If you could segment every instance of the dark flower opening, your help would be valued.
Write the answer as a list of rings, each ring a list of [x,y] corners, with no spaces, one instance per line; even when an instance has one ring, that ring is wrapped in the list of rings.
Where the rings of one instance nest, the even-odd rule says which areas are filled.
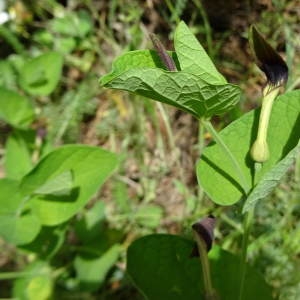
[[[285,62],[282,58],[272,47],[264,38],[258,31],[255,26],[251,26],[250,33],[250,40],[252,44],[252,47],[257,60],[257,64],[260,69],[264,72],[267,78],[269,84],[273,86],[279,86],[285,83],[288,79],[288,68]]]

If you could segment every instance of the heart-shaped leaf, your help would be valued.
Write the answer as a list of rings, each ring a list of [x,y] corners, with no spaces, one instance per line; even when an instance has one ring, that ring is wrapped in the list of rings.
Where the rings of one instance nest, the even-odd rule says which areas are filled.
[[[282,175],[282,171],[287,169],[286,163],[291,163],[290,158],[283,162],[284,168],[278,165],[298,143],[300,136],[299,128],[300,124],[299,111],[300,113],[300,91],[293,91],[278,97],[273,106],[269,127],[268,136],[268,142],[270,150],[270,158],[255,175],[254,186],[264,180],[268,181],[271,176],[277,183]],[[238,177],[236,170],[233,165],[219,145],[213,143],[205,149],[197,166],[197,175],[200,184],[208,196],[216,203],[222,205],[230,205],[239,201],[244,194],[241,187],[241,178]],[[249,193],[253,182],[254,170],[254,163],[249,155],[250,148],[253,143],[257,129],[259,113],[259,108],[246,114],[232,123],[220,132],[221,137],[228,147],[236,159],[250,188],[245,192]],[[268,189],[269,193],[272,190]]]
[[[178,71],[167,71],[156,52],[149,50],[128,52],[117,59],[113,64],[112,72],[104,76],[100,79],[100,83],[104,86],[110,88],[124,90],[162,102],[172,105],[187,112],[193,114],[196,118],[209,117],[216,114],[221,114],[233,108],[239,100],[240,94],[240,87],[230,84],[226,84],[226,80],[223,77],[216,69],[212,62],[202,47],[184,23],[180,23],[175,34],[175,48],[178,53],[171,52],[170,54],[175,62]]]
[[[152,300],[161,299],[184,300],[188,299],[193,300],[204,299],[204,291],[203,280],[199,258],[195,257],[191,258],[192,249],[194,248],[194,242],[172,235],[156,235],[158,234],[144,237],[137,240],[130,245],[127,255],[127,271],[134,282],[146,299]],[[222,300],[229,300],[238,299],[240,276],[240,258],[218,247],[214,247],[209,253],[209,257],[211,268],[213,286]],[[266,284],[261,276],[248,266],[247,270],[245,290],[243,300],[250,300],[255,299],[260,300],[271,300],[271,290]]]
[[[72,172],[73,184],[71,192],[67,195],[60,195],[55,192],[51,194],[32,196],[29,202],[30,207],[39,218],[44,225],[57,225],[67,220],[79,211],[90,199],[97,191],[109,175],[113,172],[117,165],[117,158],[115,154],[109,152],[96,147],[76,145],[68,145],[59,148],[53,151],[43,158],[32,171],[23,178],[20,188],[23,195],[29,196],[35,194],[38,189],[46,186],[48,191],[53,190],[53,183],[61,174],[65,174],[69,177],[68,172]],[[68,179],[67,185],[68,191],[70,188]],[[63,188],[59,185],[60,190]]]

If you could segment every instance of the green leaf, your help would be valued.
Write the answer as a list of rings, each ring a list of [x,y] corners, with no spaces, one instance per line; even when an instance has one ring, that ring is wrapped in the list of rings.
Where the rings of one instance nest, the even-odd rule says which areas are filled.
[[[203,80],[213,85],[221,85],[226,84],[226,79],[218,72],[213,63],[202,46],[201,45],[185,23],[182,20],[177,27],[175,32],[174,39],[174,45],[175,49],[182,71],[193,74],[199,77]]]
[[[255,184],[259,183],[273,168],[277,169],[276,165],[297,145],[300,137],[300,133],[299,129],[300,123],[299,115],[300,109],[300,90],[291,92],[278,97],[273,106],[267,138],[270,150],[270,159],[264,164],[259,172],[255,176]],[[240,200],[243,195],[241,188],[241,180],[231,162],[221,148],[217,144],[213,143],[203,151],[201,158],[197,165],[197,171],[198,181],[208,196],[216,203],[222,205],[230,205],[235,203]],[[242,117],[232,123],[220,132],[220,136],[231,151],[235,157],[245,177],[249,187],[253,186],[252,185],[254,170],[254,163],[249,155],[250,148],[253,143],[257,130],[259,114],[259,108],[246,114]],[[283,175],[281,172],[279,177]]]
[[[5,149],[5,160],[4,162],[6,177],[13,179],[21,179],[24,175],[30,171],[33,165],[31,157],[34,144],[35,136],[35,132],[32,130],[23,131],[25,130],[14,130],[10,135],[6,142]]]
[[[127,270],[134,282],[146,298],[150,300],[162,299],[183,300],[187,299],[192,300],[204,299],[204,292],[201,268],[199,258],[191,258],[191,253],[194,246],[194,242],[172,235],[156,235],[158,234],[144,237],[135,241],[128,249],[127,258]],[[238,298],[238,286],[240,279],[239,269],[240,265],[240,259],[232,254],[215,246],[209,253],[213,285],[222,300],[232,300]],[[250,266],[247,269],[244,300],[253,300],[251,299],[263,300],[272,299],[271,295],[271,291],[262,278]]]
[[[239,100],[240,96],[240,91],[239,87],[230,84],[220,85],[209,85],[200,78],[192,74],[184,72],[171,72],[160,69],[142,68],[137,69],[131,69],[106,82],[105,86],[115,89],[127,90],[136,94],[143,96],[165,103],[172,105],[192,114],[198,118],[203,117],[209,117],[215,114],[221,114],[233,108]]]
[[[46,262],[40,261],[36,261],[25,267],[22,271],[27,274],[25,277],[18,279],[14,282],[13,293],[14,298],[22,300],[35,300],[37,299],[42,300],[46,300],[50,299],[52,293],[53,287],[53,280],[51,277],[50,268]]]
[[[90,199],[97,191],[109,175],[113,172],[117,165],[117,158],[115,154],[109,152],[96,147],[76,145],[67,145],[53,151],[44,157],[30,173],[25,176],[21,183],[21,192],[25,195],[31,195],[40,188],[47,182],[49,183],[62,173],[71,171],[73,175],[73,188],[69,196],[47,195],[35,196],[28,202],[34,212],[40,219],[42,224],[47,225],[57,225],[67,220],[76,214]]]
[[[108,74],[100,78],[100,84],[104,86],[108,83],[127,71],[132,69],[149,68],[158,68],[167,70],[156,51],[152,50],[137,50],[135,51],[131,51],[124,54],[119,57],[113,62],[112,67],[112,71]],[[176,54],[173,52],[169,52],[170,56],[171,55],[175,61]]]
[[[270,194],[280,181],[283,176],[288,170],[293,163],[294,163],[296,158],[299,157],[300,151],[300,142],[299,144],[292,150],[268,172],[261,179],[255,187],[251,192],[246,201],[243,208],[243,212],[247,212],[261,199],[266,198]]]
[[[43,96],[48,95],[52,93],[56,87],[60,79],[62,70],[63,62],[63,57],[59,53],[53,52],[49,52],[36,57],[31,60],[26,62],[23,66],[20,71],[20,84],[23,89],[27,92],[32,95],[39,95]]]
[[[20,194],[19,187],[19,182],[14,180],[6,179],[1,179],[0,182],[0,236],[8,242],[16,245],[20,245],[30,243],[38,234],[41,228],[40,223],[38,218],[29,211],[22,211],[22,206],[24,202],[24,197]]]
[[[93,291],[99,288],[99,286],[103,283],[108,272],[116,262],[119,256],[122,249],[120,245],[116,244],[106,251],[102,256],[98,257],[87,256],[79,255],[75,258],[74,266],[77,274],[77,278],[79,279],[80,283],[80,288],[86,291]]]
[[[26,128],[33,121],[34,117],[34,111],[33,106],[29,100],[25,97],[20,95],[15,92],[8,90],[4,88],[0,87],[0,119],[15,127]]]
[[[70,195],[73,185],[73,176],[72,171],[66,171],[47,181],[41,186],[34,191],[34,194],[39,195],[47,195],[62,196],[66,196]]]

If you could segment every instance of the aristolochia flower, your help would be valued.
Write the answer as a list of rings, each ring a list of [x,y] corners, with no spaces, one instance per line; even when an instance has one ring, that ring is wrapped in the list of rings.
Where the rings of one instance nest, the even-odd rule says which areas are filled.
[[[264,162],[268,160],[269,156],[269,150],[267,142],[267,134],[269,121],[273,103],[279,92],[280,87],[284,85],[288,78],[288,68],[286,64],[279,54],[269,45],[253,25],[250,30],[250,40],[257,62],[258,67],[264,72],[267,78],[267,83],[263,91],[262,107],[261,108],[257,137],[250,151],[253,160],[257,162]]]

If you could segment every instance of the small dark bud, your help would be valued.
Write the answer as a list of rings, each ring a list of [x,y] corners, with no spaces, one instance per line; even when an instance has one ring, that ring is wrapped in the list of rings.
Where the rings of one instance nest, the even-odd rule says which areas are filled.
[[[214,233],[213,233],[215,225],[215,219],[213,216],[209,216],[197,222],[192,225],[192,228],[206,244],[206,249],[208,253],[210,249],[211,249],[214,238]],[[191,257],[199,256],[198,250],[197,246],[193,248],[191,255]]]
[[[158,54],[161,60],[169,71],[176,71],[177,69],[174,60],[169,55],[163,45],[160,41],[155,34],[150,33],[149,35],[154,47]]]
[[[285,62],[279,54],[272,47],[264,38],[258,31],[255,26],[251,26],[250,31],[250,40],[257,62],[258,67],[264,72],[267,78],[269,85],[274,86],[279,86],[286,83],[288,79],[288,68]]]

